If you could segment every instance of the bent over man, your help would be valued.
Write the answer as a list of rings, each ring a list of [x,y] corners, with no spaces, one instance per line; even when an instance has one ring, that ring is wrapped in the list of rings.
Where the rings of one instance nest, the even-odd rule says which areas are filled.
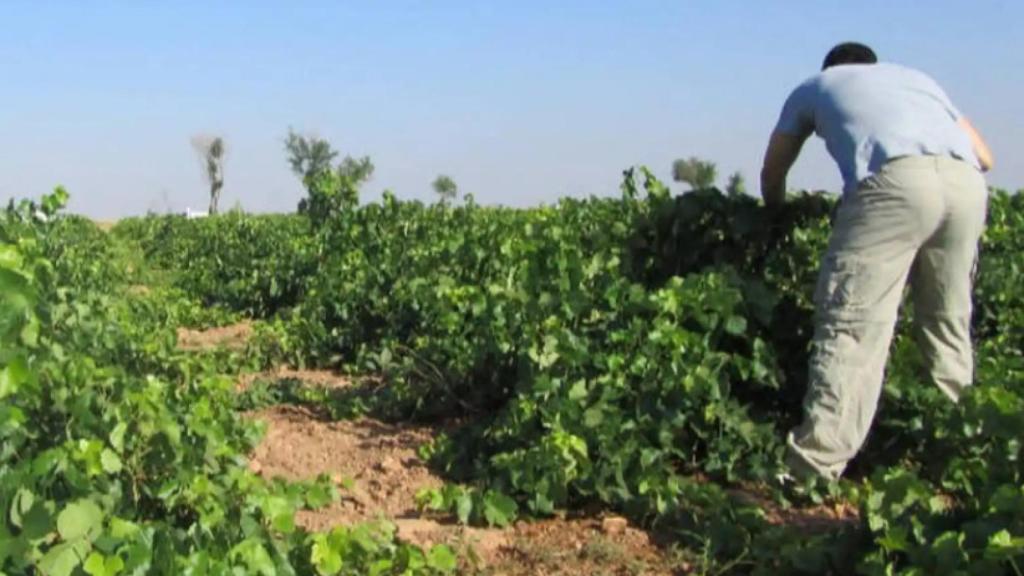
[[[798,86],[787,99],[766,151],[761,177],[762,194],[768,208],[784,203],[786,176],[810,133],[820,135],[843,176],[844,192],[836,217],[828,251],[821,266],[815,297],[815,325],[803,424],[788,435],[787,463],[795,476],[837,479],[864,443],[879,400],[886,361],[904,286],[909,281],[915,309],[916,333],[932,381],[954,402],[973,379],[973,355],[970,338],[971,287],[977,247],[986,217],[987,187],[981,172],[992,168],[992,156],[985,142],[934,80],[916,69],[879,62],[871,49],[861,44],[847,43],[834,47],[825,58],[821,72]]]

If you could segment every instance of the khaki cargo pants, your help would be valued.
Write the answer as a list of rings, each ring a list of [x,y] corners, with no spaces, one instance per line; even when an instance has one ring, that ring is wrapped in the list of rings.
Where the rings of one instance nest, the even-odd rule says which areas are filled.
[[[904,288],[908,281],[915,310],[916,334],[932,381],[954,402],[973,379],[973,355],[970,337],[971,289],[977,246],[986,218],[987,189],[983,176],[969,164],[948,157],[914,156],[890,161],[852,193],[847,193],[838,211],[828,251],[822,264],[815,296],[816,314],[804,422],[788,436],[787,462],[795,476],[817,475],[836,480],[864,442],[877,408],[889,349]]]

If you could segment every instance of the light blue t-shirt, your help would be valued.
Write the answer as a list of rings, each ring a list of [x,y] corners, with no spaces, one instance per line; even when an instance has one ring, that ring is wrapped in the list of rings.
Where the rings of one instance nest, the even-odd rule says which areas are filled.
[[[969,135],[958,124],[961,115],[940,86],[926,74],[907,67],[887,63],[834,66],[810,78],[795,89],[786,101],[776,127],[776,132],[804,136],[814,132],[823,139],[829,152],[838,165],[844,181],[844,192],[853,191],[862,180],[875,173],[888,161],[903,156],[936,155],[952,156],[979,168]]]

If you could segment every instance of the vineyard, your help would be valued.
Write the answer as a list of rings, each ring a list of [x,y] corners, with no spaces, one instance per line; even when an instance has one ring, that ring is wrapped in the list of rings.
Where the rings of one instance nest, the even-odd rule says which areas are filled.
[[[410,542],[386,519],[311,527],[301,516],[342,503],[365,490],[358,482],[325,474],[289,481],[253,467],[267,427],[248,415],[282,405],[315,412],[335,429],[370,417],[423,442],[409,448],[441,480],[418,491],[415,504],[424,518],[482,529],[529,526],[553,518],[614,514],[658,536],[667,558],[658,574],[1020,575],[1024,569],[1024,259],[1024,196],[993,191],[975,290],[976,386],[955,406],[927,382],[911,335],[912,307],[905,306],[891,353],[881,407],[868,443],[838,486],[810,485],[798,494],[779,488],[785,434],[801,417],[818,261],[827,243],[835,197],[816,193],[794,194],[782,210],[769,213],[756,198],[709,189],[676,195],[645,170],[630,170],[616,198],[569,199],[529,209],[402,201],[387,193],[378,201],[360,204],[356,185],[330,173],[308,183],[310,196],[296,215],[251,215],[235,211],[194,221],[177,215],[123,219],[108,231],[62,210],[68,195],[61,189],[37,201],[13,202],[0,217],[0,512],[0,574],[326,574],[427,575],[487,572],[466,548],[447,542]],[[247,337],[233,345],[184,346],[182,334],[244,324]],[[282,371],[326,371],[347,378],[342,387],[266,375]]]

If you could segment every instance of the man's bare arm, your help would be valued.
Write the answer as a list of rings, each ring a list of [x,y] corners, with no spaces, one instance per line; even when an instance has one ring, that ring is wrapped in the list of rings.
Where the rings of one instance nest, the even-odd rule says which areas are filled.
[[[761,191],[766,206],[773,207],[783,204],[785,199],[786,185],[786,178],[790,169],[796,160],[808,135],[791,135],[778,132],[774,132],[771,137],[764,158],[761,174]]]
[[[974,152],[981,166],[983,171],[990,171],[994,165],[994,160],[990,149],[980,134],[966,117],[961,117],[959,121],[961,128],[965,130],[971,139]]]

